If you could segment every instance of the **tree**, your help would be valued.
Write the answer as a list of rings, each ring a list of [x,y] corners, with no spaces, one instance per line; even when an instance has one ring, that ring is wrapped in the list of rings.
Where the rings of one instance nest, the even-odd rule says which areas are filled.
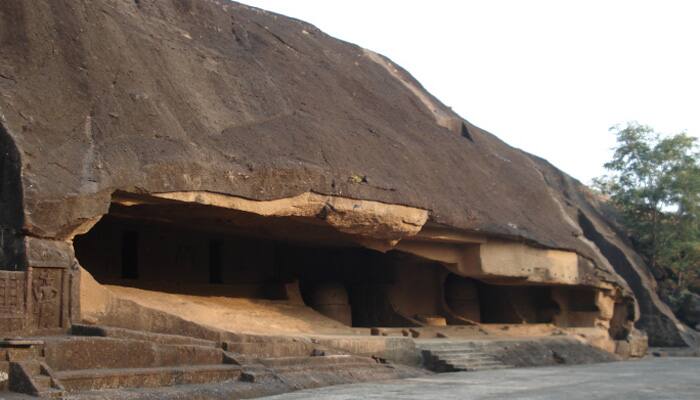
[[[700,275],[700,154],[696,139],[684,133],[664,137],[649,127],[635,123],[629,123],[624,127],[611,127],[617,138],[613,159],[604,165],[609,174],[594,180],[594,186],[607,195],[619,211],[623,222],[637,251],[645,257],[653,270],[670,271],[675,278],[678,290],[684,290],[689,280]]]

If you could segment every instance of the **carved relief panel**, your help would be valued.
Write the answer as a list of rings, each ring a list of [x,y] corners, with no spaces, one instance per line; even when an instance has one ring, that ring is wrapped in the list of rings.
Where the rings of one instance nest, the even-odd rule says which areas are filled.
[[[31,275],[31,317],[33,328],[41,330],[59,328],[63,326],[64,312],[63,307],[65,303],[64,299],[65,289],[65,270],[58,268],[33,268]]]
[[[26,273],[22,272],[0,271],[0,333],[6,333],[20,331],[24,328],[25,313]]]

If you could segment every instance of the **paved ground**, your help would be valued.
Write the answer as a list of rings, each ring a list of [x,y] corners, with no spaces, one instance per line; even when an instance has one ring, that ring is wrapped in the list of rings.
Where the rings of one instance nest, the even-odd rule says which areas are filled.
[[[269,400],[296,400],[399,399],[403,400],[420,399],[498,400],[507,399],[532,400],[589,400],[594,399],[617,400],[700,400],[700,358],[661,358],[638,361],[577,366],[516,369],[466,373],[462,372],[436,375],[429,377],[365,384],[347,385],[303,391],[265,398]]]

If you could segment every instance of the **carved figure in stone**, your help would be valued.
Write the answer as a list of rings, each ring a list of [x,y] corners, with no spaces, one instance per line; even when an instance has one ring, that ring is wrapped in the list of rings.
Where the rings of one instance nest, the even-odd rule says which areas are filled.
[[[58,298],[59,292],[54,286],[54,279],[46,275],[40,277],[34,281],[33,290],[33,294],[36,306],[36,313],[38,325],[39,328],[46,328],[51,327],[52,322],[55,318],[55,300]]]

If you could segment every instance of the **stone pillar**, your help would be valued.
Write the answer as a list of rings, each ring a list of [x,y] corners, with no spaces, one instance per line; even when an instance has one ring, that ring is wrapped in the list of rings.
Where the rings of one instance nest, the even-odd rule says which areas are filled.
[[[445,301],[452,312],[456,315],[462,318],[477,322],[481,322],[480,307],[480,302],[477,287],[474,281],[470,279],[451,275],[445,280],[444,287],[444,293]]]
[[[352,315],[346,288],[342,284],[336,283],[320,283],[315,285],[310,297],[311,307],[320,313],[326,316],[349,326],[352,326]]]

